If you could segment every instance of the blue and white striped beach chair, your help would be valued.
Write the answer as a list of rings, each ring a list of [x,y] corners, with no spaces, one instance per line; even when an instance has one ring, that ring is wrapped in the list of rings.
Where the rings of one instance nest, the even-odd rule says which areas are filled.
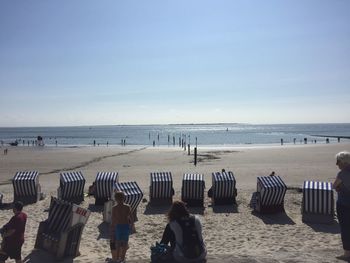
[[[116,172],[100,172],[96,175],[95,184],[95,194],[94,192],[95,198],[95,205],[102,205],[112,197],[113,189],[114,185],[118,182],[118,173]]]
[[[168,205],[172,203],[173,195],[174,195],[173,182],[172,176],[171,172],[154,172],[150,173],[150,205]]]
[[[75,203],[79,203],[83,201],[84,201],[84,193],[85,179],[82,173],[83,172],[78,171],[78,172],[74,171],[72,172],[66,172],[60,173],[60,186],[58,189],[58,198],[67,201]]]
[[[182,186],[182,190],[181,199],[189,206],[195,206],[204,207],[204,193],[205,185],[204,176],[201,174],[185,174],[183,175]]]
[[[334,193],[332,187],[332,183],[330,182],[308,181],[304,181],[303,188],[302,211],[302,218],[303,222],[318,223],[334,223]]]
[[[137,183],[133,181],[134,182],[120,182],[115,184],[114,187],[114,192],[119,191],[123,192],[125,195],[125,200],[124,202],[129,205],[130,205],[131,208],[132,218],[131,218],[133,222],[137,221],[137,208],[140,203],[141,202],[143,197],[143,193]],[[115,203],[114,196],[113,194],[112,196],[112,200],[109,201],[104,204],[103,219],[103,221],[109,223],[111,222],[111,218],[112,208]]]
[[[53,253],[55,257],[59,259],[68,256],[72,256],[74,257],[79,255],[79,249],[82,232],[85,225],[90,215],[90,211],[69,202],[52,197],[51,196],[51,201],[47,220],[40,222],[35,244],[35,248],[39,249],[43,249]]]
[[[237,189],[236,188],[236,181],[233,172],[229,171],[230,172],[213,172],[212,175],[212,186],[208,193],[208,196],[212,198],[212,203],[215,205],[225,205],[236,204]]]
[[[39,183],[39,173],[36,171],[22,171],[16,173],[12,181],[13,185],[14,193],[14,202],[16,201],[20,201],[26,204],[33,203],[35,203],[40,200],[41,196],[41,187]]]
[[[287,190],[287,186],[279,176],[258,176],[257,179],[257,191],[255,195],[255,201],[254,210],[255,210],[261,213],[267,213],[284,212],[284,198]]]

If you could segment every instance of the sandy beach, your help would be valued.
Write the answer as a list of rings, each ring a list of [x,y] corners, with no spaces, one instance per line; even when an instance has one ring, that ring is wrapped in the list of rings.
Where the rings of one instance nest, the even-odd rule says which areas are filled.
[[[10,147],[7,155],[2,154],[4,148],[0,148],[0,192],[4,194],[3,203],[11,203],[13,199],[13,188],[10,180],[17,171],[37,170],[40,174],[40,184],[47,198],[37,203],[25,206],[24,211],[29,215],[25,235],[26,240],[21,254],[29,262],[54,262],[54,258],[49,254],[40,250],[33,250],[39,222],[46,219],[51,195],[56,197],[60,172],[75,170],[82,171],[86,179],[85,191],[94,180],[98,171],[118,171],[120,181],[137,181],[144,194],[144,198],[149,200],[149,173],[157,171],[168,171],[172,172],[175,191],[174,199],[180,199],[182,177],[184,173],[202,173],[205,177],[207,191],[211,185],[211,173],[225,169],[233,172],[237,181],[238,197],[238,210],[229,206],[213,207],[210,199],[205,197],[205,210],[192,209],[202,220],[205,240],[208,251],[208,262],[338,262],[337,258],[342,252],[338,224],[328,225],[306,224],[301,221],[301,194],[297,189],[301,187],[304,180],[333,181],[338,171],[334,157],[337,152],[350,149],[350,142],[345,141],[340,143],[274,146],[211,148],[198,149],[199,161],[196,167],[193,162],[193,157],[179,147],[69,147]],[[138,221],[136,225],[137,232],[130,237],[130,248],[127,253],[127,262],[150,262],[150,246],[160,239],[166,223],[165,209],[150,209],[144,201],[138,207]],[[102,220],[102,210],[94,207],[94,197],[87,197],[81,206],[93,210],[84,230],[80,247],[81,255],[73,259],[69,257],[62,262],[84,262],[103,263],[106,257],[110,257],[109,243],[107,231],[108,227]],[[270,174],[272,170],[282,178],[289,188],[285,198],[285,214],[260,215],[252,212],[249,203],[252,194],[256,189],[256,177]],[[0,225],[5,224],[12,215],[11,210],[3,208],[0,212]]]

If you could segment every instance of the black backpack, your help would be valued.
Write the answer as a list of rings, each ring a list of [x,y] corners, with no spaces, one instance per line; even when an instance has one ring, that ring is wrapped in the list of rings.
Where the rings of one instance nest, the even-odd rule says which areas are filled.
[[[193,259],[198,257],[202,254],[204,247],[203,249],[203,244],[200,240],[198,234],[195,224],[195,217],[193,216],[189,216],[191,217],[185,219],[179,220],[177,221],[181,227],[182,229],[183,236],[182,251],[185,257],[191,259]]]

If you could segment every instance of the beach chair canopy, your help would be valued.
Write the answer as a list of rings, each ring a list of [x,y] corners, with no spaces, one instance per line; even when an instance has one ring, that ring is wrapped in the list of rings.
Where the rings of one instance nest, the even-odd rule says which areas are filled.
[[[204,197],[204,191],[205,185],[204,176],[201,174],[185,174],[183,175],[182,186],[182,199],[203,199]]]
[[[49,210],[47,223],[48,225],[48,232],[55,233],[60,233],[66,231],[71,224],[72,216],[72,208],[73,204],[63,200],[60,200],[54,197],[51,197],[51,201]]]
[[[143,193],[140,188],[136,182],[125,182],[121,183],[116,183],[114,186],[114,191],[119,191],[124,193],[125,195],[125,203],[129,204],[132,212],[136,210],[142,199],[143,195]]]
[[[118,173],[116,172],[98,172],[95,181],[95,185],[96,189],[95,196],[97,198],[110,198],[113,192],[113,190],[114,184],[118,182]]]
[[[143,197],[143,193],[140,188],[136,182],[123,182],[121,183],[116,183],[114,186],[114,191],[120,191],[124,193],[125,195],[125,203],[129,204],[131,206],[131,210],[132,212],[136,210]]]
[[[14,190],[14,194],[17,196],[34,196],[38,194],[37,189],[39,174],[37,171],[22,171],[16,173],[12,181],[13,183]]]
[[[262,206],[267,206],[278,205],[283,204],[285,195],[287,190],[287,186],[279,176],[260,176],[258,177],[257,178],[257,190],[260,194],[260,198]]]
[[[304,213],[325,214],[329,214],[329,215],[333,214],[334,208],[333,200],[333,196],[332,183],[330,182],[308,181],[304,181],[303,188],[303,207],[302,209]]]
[[[236,181],[234,176],[232,172],[230,171],[228,172],[213,172],[212,175],[212,197],[215,198],[228,198],[235,197],[236,189]]]
[[[151,198],[155,199],[158,198],[172,198],[173,194],[174,194],[173,189],[173,183],[172,176],[171,172],[153,172],[151,173],[150,174],[150,194]]]
[[[78,196],[83,196],[83,194],[85,183],[85,179],[82,173],[83,172],[77,171],[79,172],[65,172],[60,174],[60,184],[61,198],[63,199],[67,199],[72,198]]]

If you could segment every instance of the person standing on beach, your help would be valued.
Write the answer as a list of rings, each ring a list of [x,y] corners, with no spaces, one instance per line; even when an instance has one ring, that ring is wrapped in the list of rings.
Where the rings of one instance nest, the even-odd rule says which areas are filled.
[[[337,214],[341,232],[341,236],[344,252],[344,254],[337,258],[350,261],[350,152],[342,151],[344,152],[339,152],[336,156],[336,165],[339,167],[340,171],[337,175],[333,185],[334,189],[337,191],[338,195],[336,206]]]
[[[7,224],[3,226],[1,230],[1,234],[3,238],[2,245],[0,251],[0,263],[4,263],[8,258],[15,259],[15,263],[22,263],[21,254],[21,249],[24,242],[24,237],[25,227],[27,219],[27,215],[22,211],[23,207],[23,203],[18,201],[14,203],[13,211],[14,215]]]
[[[114,263],[116,262],[121,263],[125,262],[125,258],[127,249],[129,248],[128,243],[130,233],[131,223],[131,209],[129,205],[124,203],[125,197],[124,192],[116,192],[115,195],[116,205],[112,209],[111,235],[110,245],[112,256],[112,260],[108,262]]]

